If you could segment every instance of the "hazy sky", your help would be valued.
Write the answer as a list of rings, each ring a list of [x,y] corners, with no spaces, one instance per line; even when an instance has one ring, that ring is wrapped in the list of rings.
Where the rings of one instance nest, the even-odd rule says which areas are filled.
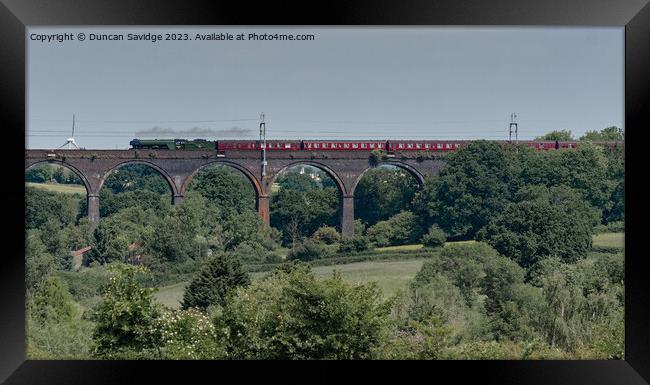
[[[77,117],[75,137],[78,145],[88,148],[127,148],[132,137],[185,138],[258,138],[260,112],[266,115],[267,138],[316,139],[379,138],[440,139],[507,139],[510,113],[517,112],[520,139],[529,139],[555,129],[570,129],[577,138],[586,131],[614,125],[624,127],[624,28],[574,28],[356,27],[259,27],[149,28],[41,27],[28,29],[28,113],[27,146],[31,148],[54,148],[63,144],[70,133],[73,112]],[[127,34],[186,33],[193,40],[197,33],[254,33],[314,34],[314,41],[127,41]],[[34,41],[35,34],[73,33],[74,41]],[[90,34],[121,33],[124,41],[90,41]],[[87,35],[84,41],[77,40],[79,32]]]

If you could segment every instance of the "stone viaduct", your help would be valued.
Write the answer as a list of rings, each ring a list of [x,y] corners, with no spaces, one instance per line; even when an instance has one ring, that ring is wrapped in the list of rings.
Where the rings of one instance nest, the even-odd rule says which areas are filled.
[[[267,151],[266,175],[262,176],[261,151],[229,151],[219,153],[213,151],[162,150],[55,150],[31,149],[26,151],[25,170],[35,165],[45,163],[60,164],[75,172],[82,180],[87,192],[88,208],[88,216],[95,226],[99,221],[99,192],[106,178],[113,172],[123,166],[131,164],[144,164],[158,171],[168,183],[172,194],[172,204],[180,204],[194,175],[204,167],[215,164],[233,167],[243,173],[254,187],[257,201],[257,209],[265,224],[269,225],[269,197],[272,185],[280,173],[289,167],[296,165],[311,165],[324,171],[336,182],[340,196],[340,223],[342,234],[349,237],[354,235],[354,194],[356,187],[364,173],[374,166],[381,164],[391,164],[406,170],[422,184],[426,176],[436,175],[444,163],[439,157],[430,157],[424,158],[416,152],[405,151],[380,161],[375,164],[371,164],[369,151],[333,151],[321,152],[299,151]]]

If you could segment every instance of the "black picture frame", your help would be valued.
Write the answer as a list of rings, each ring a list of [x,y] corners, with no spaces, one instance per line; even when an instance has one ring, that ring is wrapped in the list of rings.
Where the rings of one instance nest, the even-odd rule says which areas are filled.
[[[0,125],[3,137],[4,175],[0,190],[4,223],[2,263],[0,270],[0,380],[10,384],[103,384],[150,383],[155,378],[162,380],[181,379],[185,381],[198,374],[207,375],[211,382],[226,381],[226,373],[239,375],[239,380],[305,382],[319,382],[358,378],[370,382],[373,378],[407,380],[416,371],[430,382],[452,377],[454,383],[461,383],[477,376],[481,383],[515,384],[647,384],[650,380],[650,281],[646,276],[644,246],[644,220],[649,214],[650,187],[645,187],[644,150],[648,120],[650,85],[650,7],[645,0],[516,0],[362,1],[303,3],[271,2],[252,4],[248,2],[205,1],[41,0],[0,0]],[[418,362],[217,362],[100,361],[25,361],[24,232],[22,226],[13,222],[24,215],[24,171],[22,167],[26,103],[26,30],[27,26],[84,25],[333,25],[455,25],[618,26],[625,27],[625,103],[626,153],[625,326],[625,361],[440,361]],[[306,371],[306,377],[298,374],[297,367]]]

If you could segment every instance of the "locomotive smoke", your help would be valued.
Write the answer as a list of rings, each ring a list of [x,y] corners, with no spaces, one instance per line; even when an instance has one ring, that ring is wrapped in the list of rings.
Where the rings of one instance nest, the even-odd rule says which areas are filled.
[[[195,127],[189,129],[181,130],[169,128],[155,127],[135,132],[135,136],[150,137],[160,137],[164,136],[169,137],[188,137],[192,136],[199,137],[245,137],[250,135],[254,131],[250,129],[246,129],[235,126],[229,129],[219,130],[207,128]]]

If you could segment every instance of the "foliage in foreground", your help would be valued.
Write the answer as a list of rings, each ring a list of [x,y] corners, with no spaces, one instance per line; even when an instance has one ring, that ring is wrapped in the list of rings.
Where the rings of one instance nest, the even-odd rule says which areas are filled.
[[[237,359],[364,359],[373,358],[373,352],[382,342],[384,326],[387,320],[389,308],[381,301],[381,293],[375,284],[351,286],[343,281],[339,274],[320,282],[306,267],[298,265],[292,269],[276,271],[266,278],[246,288],[238,289],[238,295],[223,308],[223,313],[216,321],[219,328],[226,330],[227,350],[230,357]]]
[[[211,257],[204,267],[194,278],[190,283],[183,296],[182,305],[182,309],[195,308],[204,310],[211,306],[224,306],[227,298],[238,286],[246,286],[250,284],[250,278],[242,266],[240,260],[230,253],[220,252]]]

